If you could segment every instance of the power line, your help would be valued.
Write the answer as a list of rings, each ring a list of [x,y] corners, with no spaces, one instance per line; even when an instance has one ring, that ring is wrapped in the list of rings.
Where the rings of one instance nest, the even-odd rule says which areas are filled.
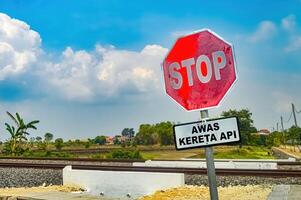
[[[300,112],[301,114],[301,110],[297,111],[295,106],[295,112],[299,114]]]
[[[291,120],[293,113],[292,111],[288,120],[284,120],[283,118],[283,122],[287,123]]]

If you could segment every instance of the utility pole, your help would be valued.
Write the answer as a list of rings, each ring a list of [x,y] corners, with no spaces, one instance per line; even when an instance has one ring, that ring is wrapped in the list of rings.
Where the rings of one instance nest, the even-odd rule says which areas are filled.
[[[282,135],[283,139],[282,137],[283,141],[283,145],[285,146],[286,149],[285,138],[284,127],[283,122],[283,118],[282,115],[280,118],[281,122],[280,120],[281,124],[281,129]]]
[[[296,112],[294,104],[292,102],[292,111],[294,119],[295,126],[297,127],[298,125],[297,126]]]
[[[279,123],[277,121],[277,132],[279,132]]]
[[[284,132],[283,118],[282,116],[280,117],[281,121],[281,129],[282,127],[281,131]]]

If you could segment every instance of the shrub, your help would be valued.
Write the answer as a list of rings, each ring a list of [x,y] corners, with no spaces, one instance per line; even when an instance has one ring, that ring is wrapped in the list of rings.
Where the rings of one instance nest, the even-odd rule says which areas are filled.
[[[118,159],[142,159],[142,157],[139,151],[137,150],[132,151],[126,150],[115,150],[107,156],[109,157],[107,158]]]

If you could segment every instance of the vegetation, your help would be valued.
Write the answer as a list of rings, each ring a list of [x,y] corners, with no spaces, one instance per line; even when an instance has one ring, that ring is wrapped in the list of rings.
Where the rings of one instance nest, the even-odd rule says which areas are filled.
[[[158,142],[161,146],[166,145],[170,145],[174,144],[174,140],[173,133],[172,129],[173,125],[171,122],[163,122],[153,125],[147,124],[143,124],[139,126],[139,131],[135,137],[135,143],[141,145],[151,145],[158,144]]]
[[[289,130],[288,128],[288,131],[286,135],[287,135],[286,139],[289,139],[291,144],[294,146],[297,144],[299,144],[300,146],[301,142],[301,128],[296,126],[292,126]]]
[[[10,139],[6,142],[4,148],[4,152],[13,156],[17,155],[21,155],[26,150],[23,145],[27,140],[27,136],[30,135],[28,131],[28,130],[33,129],[37,129],[36,124],[40,122],[38,120],[32,121],[26,124],[17,112],[15,116],[8,112],[7,113],[7,114],[12,120],[15,124],[15,126],[5,123],[6,129],[8,131],[10,135]]]
[[[239,127],[241,135],[241,144],[240,146],[249,144],[250,140],[251,133],[256,133],[257,131],[255,127],[253,126],[252,113],[247,109],[238,110],[234,110],[230,109],[229,111],[224,111],[222,114],[223,117],[237,117],[239,122]]]
[[[142,159],[142,157],[139,151],[137,150],[132,151],[126,150],[113,150],[111,154],[109,154],[107,158],[118,159]]]
[[[45,138],[45,142],[49,142],[48,143],[52,141],[54,136],[52,135],[54,134],[49,133],[45,133],[44,138]]]
[[[96,138],[92,141],[96,144],[103,145],[106,143],[106,137],[104,136],[99,136],[95,137]]]
[[[124,128],[121,133],[121,135],[129,138],[133,138],[135,134],[135,132],[133,128]]]
[[[61,150],[64,145],[64,142],[62,138],[57,138],[54,143],[55,147],[57,150]]]
[[[185,157],[204,157],[204,149],[197,149],[182,151],[175,151],[174,146],[173,128],[174,123],[168,121],[155,124],[141,124],[136,134],[133,128],[124,128],[119,135],[113,138],[114,145],[106,145],[107,141],[106,136],[99,135],[92,139],[82,140],[69,140],[65,142],[62,138],[58,138],[54,139],[53,133],[46,132],[43,137],[39,136],[35,137],[30,137],[30,131],[37,129],[38,120],[33,121],[26,123],[17,112],[15,115],[7,112],[8,117],[13,121],[13,124],[5,123],[6,130],[10,137],[7,141],[0,145],[0,149],[2,155],[36,157],[73,157],[108,158],[131,159],[179,159]],[[275,131],[270,134],[264,135],[258,134],[256,129],[253,124],[252,113],[245,108],[240,110],[229,110],[222,113],[223,117],[230,117],[234,116],[238,117],[242,141],[239,149],[235,146],[221,147],[215,147],[215,158],[273,158],[270,151],[271,147],[276,147],[282,145],[290,145],[294,147],[301,144],[301,127],[294,126],[283,132],[279,132]],[[64,152],[69,149],[86,149],[87,153],[74,154]],[[89,149],[100,148],[99,145],[104,149],[104,153],[89,153]]]
[[[229,159],[274,159],[274,158],[270,149],[263,147],[249,146],[245,146],[241,148],[235,148],[229,149],[226,151],[215,151],[214,154],[214,158],[220,159],[218,158]]]

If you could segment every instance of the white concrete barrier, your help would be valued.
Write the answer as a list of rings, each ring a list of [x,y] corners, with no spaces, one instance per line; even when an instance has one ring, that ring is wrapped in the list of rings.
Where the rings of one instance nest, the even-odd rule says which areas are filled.
[[[125,198],[129,194],[132,198],[136,198],[153,193],[155,191],[184,185],[184,174],[180,173],[164,173],[142,172],[109,171],[87,170],[75,170],[70,166],[66,166],[63,170],[63,184],[75,184],[80,186],[87,190],[87,192],[93,195],[100,195],[101,192],[105,197]]]
[[[296,162],[296,159],[291,157],[290,157],[286,159],[213,159],[217,162],[221,161],[225,162],[225,161],[242,162],[269,162],[273,163],[286,162]],[[204,158],[182,158],[179,160],[188,161],[206,161],[206,159]]]
[[[256,161],[258,162],[250,161],[239,162],[237,161],[215,161],[215,167],[219,169],[277,169],[277,163],[275,162],[264,162]],[[149,160],[144,162],[135,162],[134,161],[133,166],[137,166],[156,167],[167,167],[186,168],[206,168],[206,162],[204,161],[175,161],[155,161]]]

